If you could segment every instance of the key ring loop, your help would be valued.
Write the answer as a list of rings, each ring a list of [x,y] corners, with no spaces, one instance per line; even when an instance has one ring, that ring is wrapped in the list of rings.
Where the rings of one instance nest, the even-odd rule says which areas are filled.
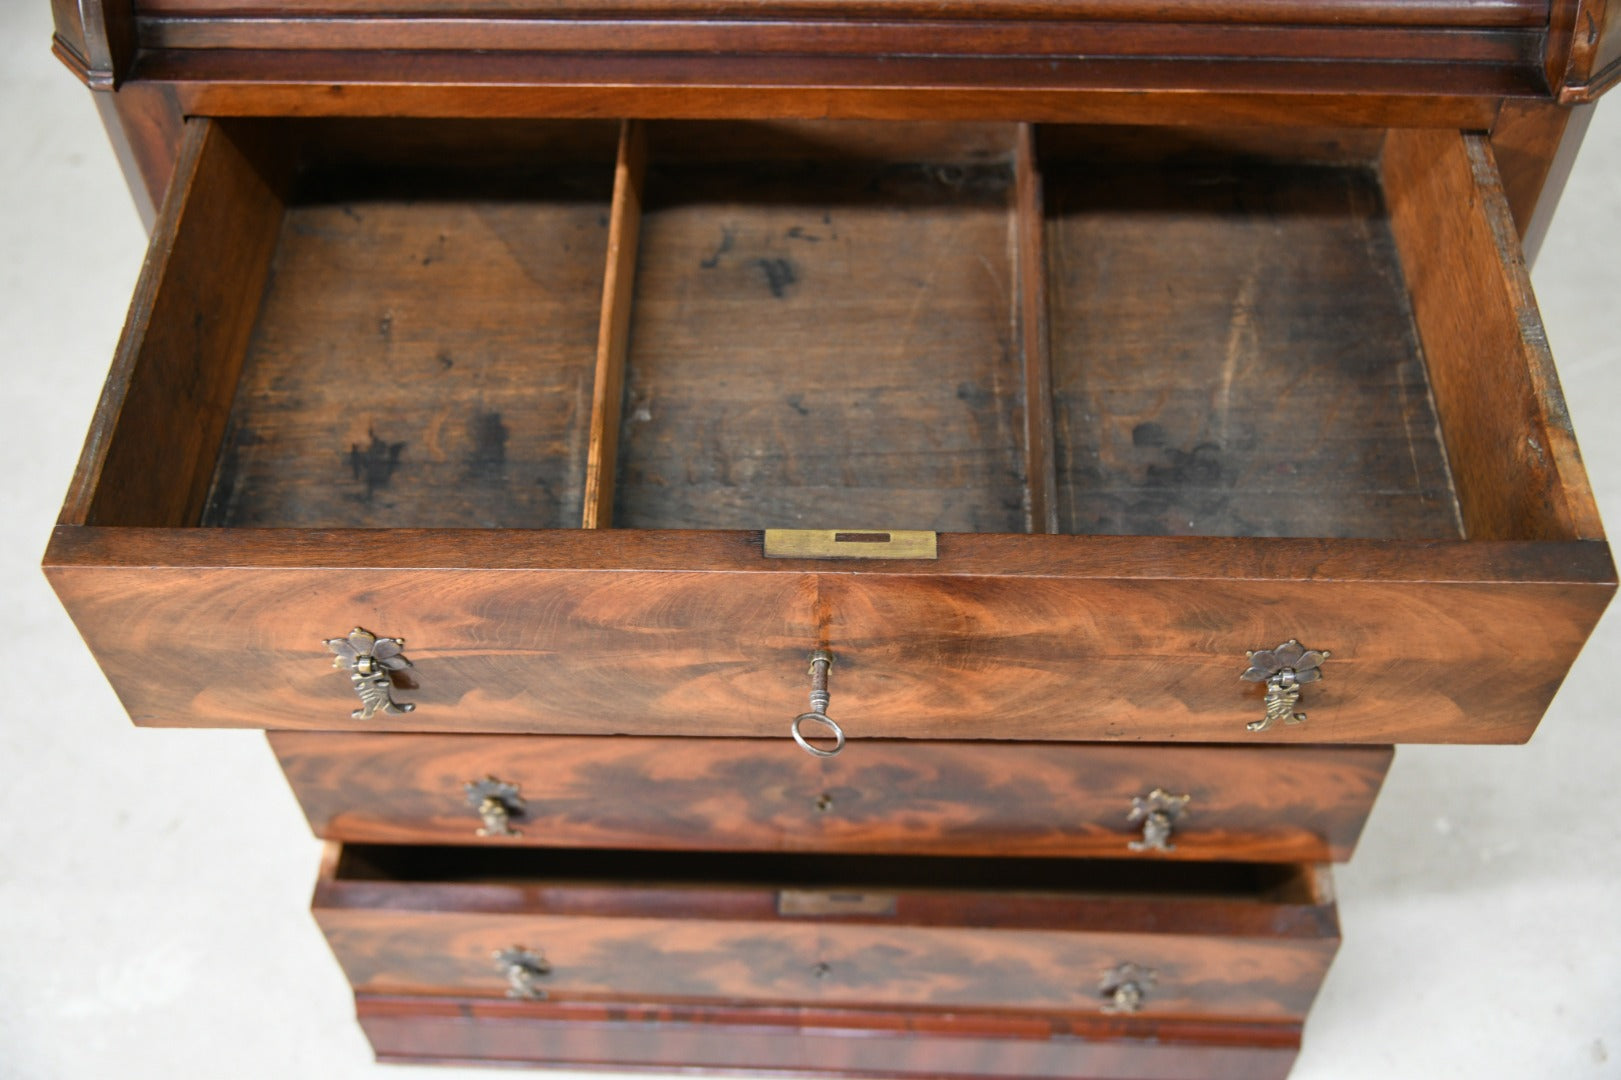
[[[823,713],[817,712],[806,712],[796,717],[791,723],[791,733],[794,740],[801,748],[818,757],[830,757],[839,753],[845,745],[845,735],[838,723]],[[836,742],[831,749],[823,749],[811,744],[801,730],[801,725],[808,720],[816,721],[826,726]]]

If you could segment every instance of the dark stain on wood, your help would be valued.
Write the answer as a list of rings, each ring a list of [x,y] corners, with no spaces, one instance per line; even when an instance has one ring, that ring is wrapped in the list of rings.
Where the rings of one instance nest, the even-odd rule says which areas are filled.
[[[754,259],[754,265],[760,270],[773,297],[779,299],[784,298],[789,287],[799,280],[799,273],[794,261],[784,257]]]
[[[1006,532],[1023,529],[1022,398],[1011,247],[1012,169],[1008,160],[963,164],[841,156],[840,132],[828,131],[820,155],[712,164],[654,158],[649,170],[626,371],[614,524],[629,528],[867,527]]]
[[[400,463],[401,457],[407,444],[403,441],[387,442],[377,436],[376,431],[370,431],[368,441],[365,445],[357,443],[351,445],[348,456],[349,465],[354,479],[364,484],[364,500],[369,502],[378,488],[387,487]]]
[[[1046,164],[1056,440],[1061,529],[1078,533],[1426,538],[1458,537],[1458,514],[1411,312],[1377,176],[1368,165],[1318,166],[1241,156],[1132,165],[1086,160],[1083,134],[1069,134],[1068,158]]]
[[[600,223],[612,180],[611,157],[598,168],[554,161],[476,169],[454,165],[315,168],[300,184],[285,214],[231,414],[231,431],[219,459],[203,524],[236,526],[355,527],[564,527],[579,523],[606,232]]]

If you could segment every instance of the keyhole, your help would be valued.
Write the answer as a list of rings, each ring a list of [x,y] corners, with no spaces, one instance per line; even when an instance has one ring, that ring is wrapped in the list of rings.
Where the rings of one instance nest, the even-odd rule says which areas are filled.
[[[834,805],[834,800],[831,794],[824,792],[816,799],[814,804],[815,808],[818,813],[826,813],[831,810]]]

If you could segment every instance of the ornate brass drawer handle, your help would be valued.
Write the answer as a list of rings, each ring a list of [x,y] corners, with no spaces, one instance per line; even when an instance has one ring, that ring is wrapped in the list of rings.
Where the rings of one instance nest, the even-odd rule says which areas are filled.
[[[828,687],[828,672],[834,659],[827,650],[819,649],[812,654],[809,672],[812,682],[809,698],[811,710],[795,717],[791,724],[791,734],[795,742],[807,752],[820,757],[830,757],[840,752],[845,744],[845,735],[840,726],[825,714],[830,702]],[[802,730],[802,725],[807,721],[813,721],[826,727],[836,741],[831,749],[822,749],[810,743]]]
[[[350,712],[353,720],[369,720],[380,710],[386,713],[405,714],[414,710],[415,704],[395,702],[392,697],[391,672],[404,670],[414,666],[403,654],[405,639],[386,637],[380,638],[365,629],[356,627],[344,638],[327,639],[322,643],[335,654],[333,668],[351,670],[352,685],[362,702],[362,708]]]
[[[505,996],[528,1000],[545,1000],[548,992],[540,985],[540,981],[551,974],[552,968],[543,955],[519,946],[515,946],[492,953],[497,968],[506,978],[508,986]]]
[[[1293,638],[1273,649],[1247,652],[1250,666],[1239,676],[1244,681],[1265,683],[1264,718],[1246,724],[1247,731],[1256,732],[1266,731],[1279,720],[1291,725],[1305,722],[1308,714],[1294,711],[1301,697],[1300,685],[1322,679],[1321,664],[1332,655],[1328,650],[1308,650]]]
[[[1133,1014],[1140,1011],[1145,1000],[1157,981],[1157,971],[1127,961],[1105,972],[1099,984],[1099,991],[1103,1000],[1101,1010],[1107,1014]]]
[[[1161,852],[1175,851],[1175,846],[1170,840],[1175,824],[1185,811],[1191,795],[1174,796],[1163,789],[1156,788],[1146,796],[1133,797],[1133,806],[1128,816],[1129,823],[1142,823],[1142,838],[1128,843],[1128,849],[1138,852],[1156,851]]]
[[[478,813],[484,823],[475,835],[486,837],[516,838],[522,835],[520,831],[511,827],[510,818],[523,813],[526,805],[521,796],[518,785],[500,780],[492,775],[482,780],[466,782],[465,786],[466,800]]]

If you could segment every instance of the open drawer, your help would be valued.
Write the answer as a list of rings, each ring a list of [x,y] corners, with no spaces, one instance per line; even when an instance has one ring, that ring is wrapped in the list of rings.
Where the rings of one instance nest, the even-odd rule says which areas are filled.
[[[850,737],[1317,742],[1514,741],[1528,737],[1614,590],[1614,571],[1566,417],[1488,144],[1458,131],[1236,131],[947,125],[192,119],[108,387],[45,564],[52,583],[137,723],[321,729],[781,736],[808,701],[807,655],[830,653],[830,710]]]
[[[313,911],[349,980],[358,992],[602,1000],[905,1006],[909,1009],[997,1008],[1260,1021],[1302,1020],[1338,945],[1338,926],[1327,868],[1294,864],[1219,864],[1043,859],[673,853],[331,845],[315,894]]]

